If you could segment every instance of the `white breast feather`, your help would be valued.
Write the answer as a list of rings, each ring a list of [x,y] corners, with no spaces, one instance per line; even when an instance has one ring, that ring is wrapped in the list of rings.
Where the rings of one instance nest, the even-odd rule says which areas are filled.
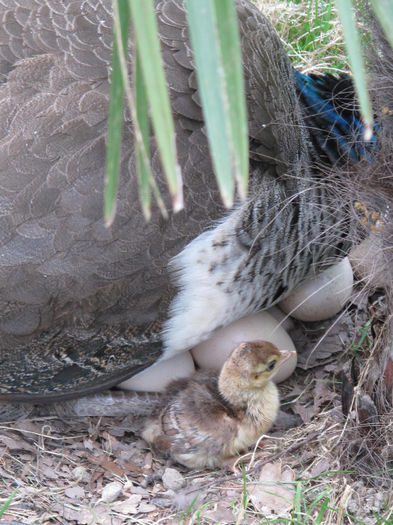
[[[240,301],[234,277],[242,260],[248,254],[234,237],[235,226],[238,220],[238,213],[235,211],[222,223],[215,228],[200,235],[187,245],[171,262],[180,289],[170,308],[170,316],[164,327],[163,339],[166,349],[164,359],[168,358],[177,353],[190,348],[209,337],[216,328],[223,326],[255,310],[254,305]],[[249,284],[251,297],[255,292],[251,283]],[[243,298],[246,291],[244,282],[242,288]]]

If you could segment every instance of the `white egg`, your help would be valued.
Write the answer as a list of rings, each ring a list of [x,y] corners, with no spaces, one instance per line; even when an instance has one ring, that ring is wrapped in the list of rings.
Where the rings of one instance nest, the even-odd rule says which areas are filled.
[[[162,392],[168,384],[175,379],[183,378],[191,376],[195,372],[195,367],[190,352],[186,351],[169,359],[157,362],[143,371],[129,379],[119,384],[118,387],[127,390],[155,392]]]
[[[220,370],[225,361],[234,349],[242,342],[257,340],[264,340],[274,343],[279,349],[286,350],[295,350],[295,347],[290,337],[280,325],[274,317],[267,312],[263,311],[248,316],[238,320],[225,327],[218,329],[211,338],[199,344],[191,350],[193,356],[196,363],[202,368],[211,368]],[[280,382],[290,376],[296,367],[297,357],[294,355],[280,367],[274,379],[275,382]]]
[[[279,323],[282,328],[287,332],[294,328],[294,321],[289,315],[285,313],[276,305],[274,305],[266,310],[266,312],[273,316]]]
[[[314,321],[325,320],[339,312],[351,296],[353,288],[353,272],[348,258],[344,258],[340,263],[332,266],[317,276],[307,279],[294,290],[289,296],[279,303],[280,308],[285,312],[299,320],[308,321]]]

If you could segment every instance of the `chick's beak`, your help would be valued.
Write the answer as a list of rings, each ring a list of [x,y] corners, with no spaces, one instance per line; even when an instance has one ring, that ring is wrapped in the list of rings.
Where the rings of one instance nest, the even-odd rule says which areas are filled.
[[[296,351],[294,350],[280,350],[281,355],[282,357],[280,363],[281,364],[287,361],[294,356],[296,356]]]

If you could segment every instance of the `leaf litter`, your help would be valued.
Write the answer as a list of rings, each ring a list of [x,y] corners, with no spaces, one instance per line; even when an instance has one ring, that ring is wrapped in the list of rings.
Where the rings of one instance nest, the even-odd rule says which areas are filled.
[[[133,523],[150,524],[193,523],[198,518],[200,523],[256,523],[263,517],[288,517],[292,512],[295,482],[310,483],[308,497],[316,497],[324,490],[330,490],[330,506],[339,508],[343,482],[348,488],[343,523],[352,523],[345,515],[349,510],[366,524],[375,523],[374,514],[387,499],[388,490],[369,488],[363,478],[355,481],[342,467],[340,443],[348,439],[345,420],[341,408],[341,389],[337,379],[337,370],[348,361],[349,344],[342,345],[342,332],[348,329],[348,321],[343,316],[343,325],[335,324],[336,346],[340,348],[329,356],[327,350],[310,352],[302,367],[280,387],[283,409],[289,414],[299,414],[302,425],[284,430],[277,427],[251,451],[238,458],[233,471],[191,472],[149,450],[145,442],[131,431],[135,428],[131,416],[124,418],[97,417],[77,419],[39,418],[0,425],[0,509],[15,488],[17,492],[2,519],[27,523],[112,524]],[[369,507],[360,511],[354,503],[362,492]],[[337,513],[329,512],[325,523],[336,523]],[[245,479],[240,471],[244,468]]]
[[[353,429],[343,415],[341,407],[341,387],[337,370],[344,369],[351,376],[347,363],[351,352],[349,337],[342,335],[352,330],[346,314],[331,328],[327,346],[319,345],[315,327],[307,329],[313,335],[305,348],[305,357],[300,356],[302,366],[280,387],[283,410],[288,414],[300,416],[300,425],[283,431],[279,425],[252,450],[238,458],[232,470],[191,472],[151,451],[143,440],[133,433],[136,427],[131,416],[74,419],[44,418],[12,422],[0,425],[0,509],[15,488],[17,493],[1,519],[26,523],[114,524],[131,523],[151,524],[160,523],[212,523],[255,523],[264,517],[288,517],[292,513],[295,482],[309,483],[308,498],[317,498],[322,491],[329,490],[330,507],[340,509],[343,484],[349,487],[343,515],[343,523],[353,523],[344,515],[352,513],[368,525],[376,522],[374,514],[388,498],[389,489],[369,488],[364,478],[354,479],[342,465],[352,460],[343,453],[342,443],[351,439]],[[360,510],[356,504],[359,494],[363,494],[369,506]],[[337,513],[330,511],[325,523],[336,523]],[[361,316],[364,303],[356,305],[356,315]]]

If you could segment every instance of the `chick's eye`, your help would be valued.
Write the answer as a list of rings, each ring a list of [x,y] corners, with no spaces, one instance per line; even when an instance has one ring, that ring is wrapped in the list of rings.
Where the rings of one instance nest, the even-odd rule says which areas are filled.
[[[276,363],[277,362],[273,360],[273,361],[270,362],[267,367],[269,371],[272,371],[275,367]]]

